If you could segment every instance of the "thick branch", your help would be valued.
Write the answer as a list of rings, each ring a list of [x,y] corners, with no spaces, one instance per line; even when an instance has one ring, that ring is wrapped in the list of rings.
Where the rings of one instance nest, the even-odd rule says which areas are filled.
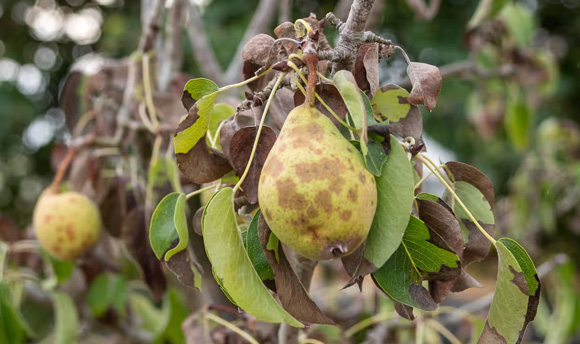
[[[247,41],[257,34],[262,33],[267,31],[273,18],[274,18],[277,11],[278,0],[261,0],[247,29],[241,41],[240,42],[233,58],[229,65],[225,74],[225,82],[228,84],[234,83],[241,79],[242,60],[241,53],[243,48]]]

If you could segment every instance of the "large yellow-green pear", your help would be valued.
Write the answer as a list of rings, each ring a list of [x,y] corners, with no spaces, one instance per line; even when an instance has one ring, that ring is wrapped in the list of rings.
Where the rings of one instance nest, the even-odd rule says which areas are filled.
[[[376,210],[377,196],[375,180],[372,174],[367,171],[362,156],[340,133],[330,119],[314,108],[303,104],[290,112],[277,140],[264,164],[259,183],[259,202],[264,216],[273,233],[284,243],[301,255],[313,260],[324,260],[348,255],[354,251],[367,237]]]
[[[73,260],[89,248],[96,244],[101,234],[102,224],[99,211],[94,202],[84,195],[76,192],[55,193],[49,189],[41,195],[34,210],[33,221],[37,238],[43,248],[54,257],[61,260]]]

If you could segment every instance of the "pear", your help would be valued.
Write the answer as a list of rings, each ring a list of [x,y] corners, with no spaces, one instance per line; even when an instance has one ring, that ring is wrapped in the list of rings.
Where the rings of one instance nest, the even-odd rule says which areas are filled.
[[[330,119],[314,108],[304,104],[292,110],[288,116],[277,140],[270,152],[261,172],[258,191],[260,207],[267,223],[273,232],[282,242],[302,256],[314,260],[323,260],[345,256],[351,253],[366,239],[376,210],[377,196],[375,180],[373,176],[365,167],[362,155],[342,136]]]
[[[35,208],[33,216],[33,222],[37,238],[41,246],[51,255],[60,260],[73,260],[98,242],[102,229],[102,224],[99,210],[93,201],[81,193],[73,192],[56,193],[49,188],[40,197]]]

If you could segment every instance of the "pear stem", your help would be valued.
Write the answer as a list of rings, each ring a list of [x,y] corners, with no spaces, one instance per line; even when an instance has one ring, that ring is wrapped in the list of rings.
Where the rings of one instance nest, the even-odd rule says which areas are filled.
[[[238,182],[233,189],[233,194],[235,194],[240,187],[247,175],[251,167],[255,153],[257,149],[258,144],[262,129],[270,106],[276,92],[282,81],[286,75],[284,72],[278,79],[275,84],[269,97],[264,108],[264,111],[257,131],[256,136],[249,159],[243,174]]]
[[[64,158],[59,165],[54,178],[51,184],[48,189],[49,190],[54,193],[58,193],[59,188],[66,175],[66,173],[73,159],[76,154],[76,149],[70,146]]]

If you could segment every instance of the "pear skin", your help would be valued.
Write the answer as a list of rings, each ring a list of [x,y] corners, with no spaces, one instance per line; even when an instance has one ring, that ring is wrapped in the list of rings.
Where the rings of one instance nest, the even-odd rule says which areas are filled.
[[[34,211],[33,222],[37,239],[43,248],[51,255],[60,260],[73,260],[98,242],[102,229],[102,224],[99,211],[95,203],[84,195],[76,192],[53,193],[47,190],[40,197]]]
[[[374,176],[366,168],[362,156],[340,133],[330,119],[314,108],[304,104],[291,111],[263,167],[259,183],[259,202],[264,216],[273,233],[284,243],[299,254],[313,260],[325,260],[345,256],[353,252],[367,237],[376,210],[377,194]]]

